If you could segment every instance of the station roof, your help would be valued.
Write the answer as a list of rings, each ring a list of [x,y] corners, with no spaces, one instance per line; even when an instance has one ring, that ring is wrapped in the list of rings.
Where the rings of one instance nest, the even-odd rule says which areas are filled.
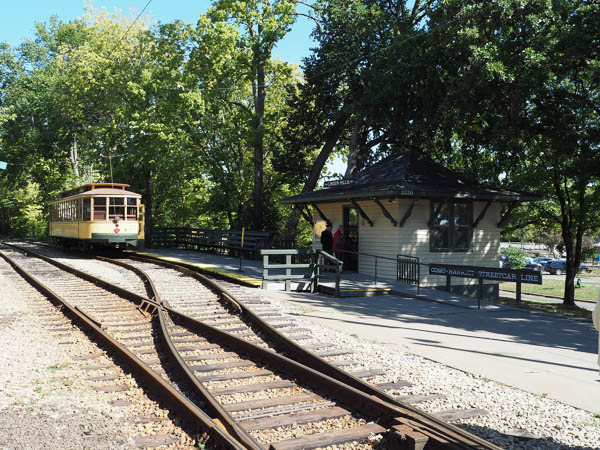
[[[412,151],[404,153],[392,155],[364,169],[351,178],[326,183],[325,188],[284,198],[281,203],[289,204],[330,203],[350,201],[370,200],[374,198],[390,198],[469,199],[485,201],[537,201],[543,199],[539,195],[508,190],[503,188],[482,184],[468,183],[457,173],[442,166],[420,152]]]

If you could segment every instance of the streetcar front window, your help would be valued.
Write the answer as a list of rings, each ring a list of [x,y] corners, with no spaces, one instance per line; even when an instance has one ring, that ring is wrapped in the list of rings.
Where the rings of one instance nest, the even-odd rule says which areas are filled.
[[[109,220],[112,220],[116,218],[123,219],[125,218],[125,202],[123,197],[109,197]]]

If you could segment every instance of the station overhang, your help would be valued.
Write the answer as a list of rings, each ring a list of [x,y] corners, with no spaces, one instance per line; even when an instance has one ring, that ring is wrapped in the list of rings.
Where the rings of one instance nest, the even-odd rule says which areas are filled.
[[[519,202],[538,201],[542,199],[540,195],[522,193],[497,189],[455,190],[444,188],[433,190],[418,188],[411,189],[404,187],[388,186],[362,186],[348,185],[354,189],[323,189],[287,197],[282,200],[283,204],[339,203],[346,202],[372,200],[376,199],[381,200],[402,198],[435,199],[468,199],[480,201],[511,202],[515,201]]]
[[[459,199],[490,202],[526,202],[543,200],[541,195],[516,191],[489,185],[468,182],[456,172],[449,170],[416,150],[394,155],[364,169],[351,178],[330,182],[322,189],[291,196],[283,199],[282,204],[306,204],[350,202],[406,198],[411,199]]]

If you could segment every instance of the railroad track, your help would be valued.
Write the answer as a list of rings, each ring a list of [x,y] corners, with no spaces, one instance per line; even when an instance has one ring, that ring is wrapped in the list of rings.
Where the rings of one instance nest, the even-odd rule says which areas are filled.
[[[81,272],[67,282],[59,282],[59,273],[45,274],[50,262],[44,262],[40,276],[73,302],[78,302],[77,309],[129,347],[169,384],[180,387],[179,392],[208,414],[213,423],[220,423],[237,443],[248,448],[309,448],[353,442],[355,448],[497,448],[491,444],[437,418],[399,401],[363,381],[357,376],[347,373],[323,359],[338,356],[335,352],[320,350],[320,356],[299,345],[296,341],[306,338],[299,329],[259,300],[247,298],[242,301],[216,283],[186,269],[155,261],[128,258],[114,261],[103,260],[90,265],[89,260],[69,260],[70,266],[85,265],[87,274]],[[87,290],[98,289],[97,283],[112,293],[102,295],[102,306],[86,297]],[[89,273],[103,271],[105,280],[94,279]],[[155,340],[163,342],[163,351],[149,345]],[[119,282],[122,287],[108,286],[107,277]],[[162,336],[158,339],[149,332],[159,328]],[[127,299],[114,300],[115,291]],[[87,286],[83,288],[81,276],[87,278]],[[29,270],[40,270],[40,262]],[[230,292],[238,287],[229,284]]]
[[[134,373],[149,398],[157,397],[170,411],[177,411],[176,417],[181,426],[174,424],[170,434],[187,434],[202,443],[209,442],[216,448],[246,448],[241,443],[222,430],[221,426],[203,411],[200,396],[177,378],[175,369],[167,365],[162,342],[154,346],[154,340],[162,341],[157,318],[161,312],[155,303],[148,301],[133,303],[131,295],[124,291],[119,294],[117,289],[105,289],[99,286],[111,287],[98,279],[93,283],[91,278],[84,280],[42,259],[27,257],[17,251],[1,249],[0,255],[16,270],[57,306],[73,321],[79,325],[113,355],[128,372]]]

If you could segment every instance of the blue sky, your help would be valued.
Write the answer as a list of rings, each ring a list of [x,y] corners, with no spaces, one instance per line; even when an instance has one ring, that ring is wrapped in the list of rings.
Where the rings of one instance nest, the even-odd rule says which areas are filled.
[[[0,12],[0,41],[8,42],[12,46],[16,46],[27,38],[32,38],[35,33],[34,23],[39,22],[47,22],[50,17],[55,15],[65,22],[78,18],[85,14],[84,6],[90,4],[97,9],[103,7],[109,12],[114,12],[117,8],[127,17],[135,18],[146,5],[149,0],[29,0],[24,2],[3,0]],[[211,3],[207,0],[152,0],[144,12],[143,16],[149,16],[152,21],[168,22],[178,19],[195,24],[199,16],[205,12]],[[274,51],[274,56],[293,63],[300,64],[303,57],[308,56],[312,42],[309,36],[312,29],[312,23],[304,17],[299,17],[292,30]]]

